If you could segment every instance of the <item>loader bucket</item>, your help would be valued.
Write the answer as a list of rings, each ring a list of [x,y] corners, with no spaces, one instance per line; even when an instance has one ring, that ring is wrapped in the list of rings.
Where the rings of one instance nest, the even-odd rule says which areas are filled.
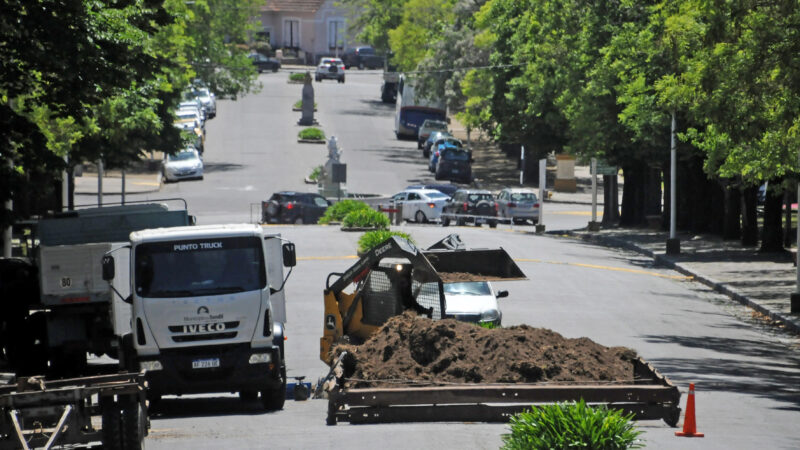
[[[468,281],[507,281],[528,279],[525,275],[503,248],[495,249],[443,250],[431,250],[422,252],[435,269],[443,282]]]

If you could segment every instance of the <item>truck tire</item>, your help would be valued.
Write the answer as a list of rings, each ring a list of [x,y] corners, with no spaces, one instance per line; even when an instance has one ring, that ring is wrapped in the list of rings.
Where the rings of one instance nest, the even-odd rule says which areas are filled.
[[[122,430],[121,437],[123,449],[128,450],[140,450],[144,449],[144,440],[147,428],[147,418],[140,402],[136,400],[129,400],[124,406],[122,410]]]
[[[104,450],[119,450],[123,449],[121,435],[122,422],[121,413],[117,403],[112,400],[107,402],[101,402],[102,427],[101,432],[101,438]]]
[[[47,369],[47,340],[46,317],[43,312],[37,312],[28,316],[21,325],[18,342],[11,344],[14,348],[12,352],[12,363],[17,369],[19,375],[44,375]]]
[[[264,408],[269,411],[277,411],[283,409],[286,395],[286,371],[285,366],[281,368],[281,383],[276,387],[261,391],[261,401]]]

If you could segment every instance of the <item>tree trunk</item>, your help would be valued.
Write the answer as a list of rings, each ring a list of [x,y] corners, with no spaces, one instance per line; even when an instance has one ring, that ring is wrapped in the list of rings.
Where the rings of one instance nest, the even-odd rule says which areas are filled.
[[[620,219],[620,225],[629,227],[642,225],[644,222],[644,194],[646,183],[643,164],[632,164],[623,167],[623,174],[625,178],[625,183],[623,187],[623,192],[622,205]]]
[[[611,176],[605,175],[603,177],[603,216],[601,222],[601,226],[605,228],[616,227],[619,219],[619,212],[617,182],[617,176],[615,175]]]
[[[743,246],[754,246],[758,245],[757,204],[757,200],[758,186],[751,186],[743,189],[741,197],[742,211],[742,229],[741,242]]]
[[[781,221],[782,194],[777,192],[773,189],[767,189],[764,207],[764,217],[761,244],[759,251],[766,252],[774,252],[783,250]],[[775,180],[770,180],[769,186],[780,186],[781,180],[777,179]]]
[[[724,190],[724,216],[722,234],[723,240],[735,240],[741,238],[741,226],[740,217],[742,209],[740,190],[736,187],[729,185]]]
[[[791,206],[793,197],[792,193],[792,189],[786,189],[783,196],[784,212],[783,247],[791,247],[793,242],[794,236],[792,232],[792,210]]]

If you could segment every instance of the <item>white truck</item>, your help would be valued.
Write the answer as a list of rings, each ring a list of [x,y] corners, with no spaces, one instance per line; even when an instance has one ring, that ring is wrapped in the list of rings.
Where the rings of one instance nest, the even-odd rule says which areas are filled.
[[[127,267],[113,250],[103,258],[103,278],[111,282],[118,277],[129,277],[130,291],[118,293],[132,306],[132,333],[123,339],[121,361],[126,369],[133,371],[144,370],[148,385],[148,397],[155,402],[163,395],[222,392],[238,392],[242,400],[253,400],[259,395],[265,409],[274,410],[283,408],[286,386],[286,370],[284,352],[285,297],[283,287],[289,274],[284,278],[283,267],[294,267],[296,259],[294,245],[281,239],[280,234],[266,234],[262,227],[249,224],[217,225],[150,229],[131,233]]]

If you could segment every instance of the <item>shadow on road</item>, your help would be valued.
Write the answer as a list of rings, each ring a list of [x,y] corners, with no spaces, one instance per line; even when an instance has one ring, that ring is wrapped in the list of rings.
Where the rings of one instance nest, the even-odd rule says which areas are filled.
[[[336,111],[338,114],[347,115],[370,116],[376,116],[387,117],[395,115],[395,104],[388,104],[384,103],[379,100],[374,100],[360,99],[361,104],[369,108],[369,109],[340,110]]]
[[[661,344],[676,344],[686,348],[701,349],[716,353],[719,357],[698,358],[694,359],[682,358],[655,358],[650,360],[661,372],[682,383],[695,382],[698,390],[719,391],[754,395],[790,404],[781,407],[781,409],[800,411],[800,393],[797,389],[800,379],[800,358],[790,356],[787,348],[757,340],[719,337],[713,336],[646,335],[642,337],[649,342]]]
[[[267,413],[258,399],[245,402],[236,397],[216,397],[180,398],[165,398],[152,405],[149,410],[150,417],[155,420],[173,418],[200,417],[236,415],[258,415]]]
[[[239,164],[225,163],[204,163],[204,173],[224,172],[228,172],[238,170],[242,170],[243,166]]]

